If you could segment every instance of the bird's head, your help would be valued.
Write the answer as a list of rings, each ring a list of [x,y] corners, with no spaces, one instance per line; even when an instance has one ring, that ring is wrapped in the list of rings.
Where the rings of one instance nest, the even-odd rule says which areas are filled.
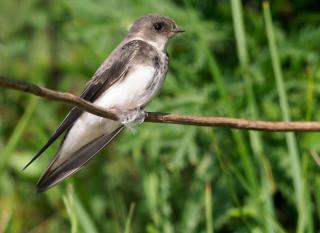
[[[184,32],[183,28],[178,27],[176,23],[171,19],[163,16],[157,15],[147,15],[141,17],[133,23],[129,30],[128,36],[132,38],[139,38],[144,40],[152,44],[161,50],[165,50],[168,41],[178,33]]]

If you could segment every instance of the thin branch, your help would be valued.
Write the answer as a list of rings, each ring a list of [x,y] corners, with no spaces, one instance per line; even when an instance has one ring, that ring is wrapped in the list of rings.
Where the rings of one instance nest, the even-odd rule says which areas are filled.
[[[280,132],[281,131],[298,131],[302,132],[313,131],[320,131],[320,121],[304,122],[299,121],[295,122],[269,121],[261,121],[242,119],[222,117],[208,117],[167,113],[153,112],[147,112],[146,122],[164,123],[201,126],[218,127],[223,127],[237,129]],[[96,115],[113,120],[117,120],[118,118],[115,112],[106,109],[95,105],[72,94],[54,91],[46,88],[22,81],[14,80],[3,77],[0,77],[0,87],[4,87],[29,93],[49,99],[65,103],[79,108]]]
[[[25,92],[29,93],[52,100],[61,102],[66,103],[73,106],[79,107],[79,108],[96,115],[114,120],[118,119],[115,113],[111,111],[101,107],[95,105],[89,102],[84,100],[79,97],[69,93],[59,92],[55,91],[42,87],[38,86],[34,84],[18,80],[9,79],[4,77],[0,77],[0,86]]]

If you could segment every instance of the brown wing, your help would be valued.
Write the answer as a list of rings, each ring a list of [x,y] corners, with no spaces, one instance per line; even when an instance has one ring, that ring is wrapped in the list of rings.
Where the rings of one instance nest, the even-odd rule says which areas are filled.
[[[134,40],[125,44],[119,48],[114,53],[112,59],[113,63],[105,67],[101,67],[87,84],[85,88],[80,97],[88,101],[93,102],[105,91],[109,88],[125,74],[131,65],[131,61],[135,56],[141,45],[142,41],[138,40]],[[80,108],[73,107],[61,124],[51,136],[46,143],[23,169],[25,169],[35,160],[62,134],[72,126],[75,121],[79,118],[83,111]],[[116,56],[119,59],[115,59]]]
[[[57,167],[52,169],[50,165],[49,167],[40,179],[36,187],[37,192],[42,192],[55,185],[73,174],[81,168],[101,150],[107,145],[123,130],[123,126],[121,124],[119,127],[109,134],[102,135],[102,136],[95,139],[91,142],[84,146],[76,152],[75,151],[75,156],[70,156],[70,158],[62,164]],[[53,164],[55,160],[51,163]],[[59,154],[56,155],[59,156]]]

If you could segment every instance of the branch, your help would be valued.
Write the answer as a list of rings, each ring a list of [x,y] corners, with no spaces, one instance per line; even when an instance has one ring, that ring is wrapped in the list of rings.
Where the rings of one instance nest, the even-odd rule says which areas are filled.
[[[313,131],[320,131],[320,122],[290,122],[260,121],[222,117],[209,117],[186,115],[168,113],[152,112],[147,112],[146,122],[164,123],[201,126],[218,127],[224,127],[236,129],[267,131],[298,131],[302,132]],[[72,94],[54,91],[46,88],[22,81],[14,80],[3,77],[0,77],[0,87],[4,87],[29,93],[49,99],[69,104],[96,115],[113,120],[117,120],[118,118],[115,112],[106,109],[95,105]]]

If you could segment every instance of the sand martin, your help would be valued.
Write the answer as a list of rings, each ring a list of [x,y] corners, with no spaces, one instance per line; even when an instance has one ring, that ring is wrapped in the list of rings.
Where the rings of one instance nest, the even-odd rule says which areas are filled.
[[[133,23],[124,39],[101,65],[87,84],[81,95],[82,98],[106,109],[113,109],[119,117],[120,121],[115,121],[99,117],[75,107],[74,106],[63,121],[46,143],[34,157],[25,167],[29,166],[38,157],[60,136],[65,133],[64,138],[56,154],[46,170],[38,182],[36,188],[38,192],[42,192],[55,185],[76,172],[97,154],[101,150],[107,145],[129,124],[133,122],[143,122],[145,115],[143,109],[148,102],[156,95],[162,85],[165,78],[168,67],[168,56],[166,50],[168,41],[177,34],[184,31],[171,19],[158,15],[147,15],[141,17]]]

